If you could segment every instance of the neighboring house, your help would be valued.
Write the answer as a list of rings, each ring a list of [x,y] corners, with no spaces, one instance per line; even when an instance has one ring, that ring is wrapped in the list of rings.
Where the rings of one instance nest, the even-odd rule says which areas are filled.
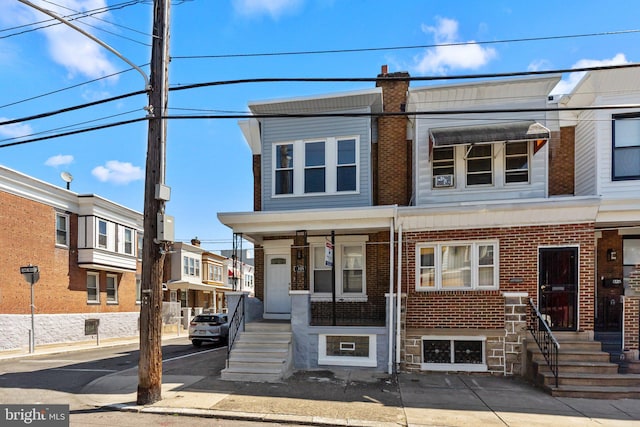
[[[31,311],[30,286],[20,273],[20,267],[30,265],[38,266],[40,277],[34,287],[34,301],[35,345],[91,340],[97,338],[90,329],[85,330],[86,321],[99,320],[98,332],[101,338],[137,336],[138,332],[141,260],[138,246],[142,233],[142,214],[95,195],[81,195],[0,166],[0,241],[5,253],[0,259],[0,328],[4,332],[0,338],[0,349],[28,348],[31,325]]]
[[[570,95],[559,99],[548,95],[560,79],[560,75],[409,88],[407,73],[388,74],[384,68],[376,89],[248,104],[251,112],[263,118],[239,122],[253,154],[254,212],[217,214],[220,220],[255,245],[255,296],[264,302],[264,319],[291,319],[294,367],[305,369],[328,365],[361,366],[390,371],[394,362],[402,370],[480,371],[510,375],[523,372],[525,329],[531,320],[529,297],[554,331],[581,332],[592,338],[603,322],[625,334],[623,346],[638,355],[638,309],[640,249],[640,108],[588,111],[589,107],[613,104],[640,104],[640,83],[632,69],[589,72]],[[623,300],[625,308],[617,314],[610,311]],[[409,116],[379,114],[406,112]]]
[[[227,312],[227,305],[225,296],[225,292],[233,290],[227,279],[228,273],[227,258],[221,255],[207,251],[202,253],[203,277],[202,284],[214,286],[211,292],[212,300],[211,310],[217,313]]]

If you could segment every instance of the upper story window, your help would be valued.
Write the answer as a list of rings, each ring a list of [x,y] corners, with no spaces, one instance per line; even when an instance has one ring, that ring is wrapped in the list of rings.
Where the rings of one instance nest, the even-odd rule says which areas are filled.
[[[274,147],[275,159],[275,165],[274,169],[275,173],[274,188],[275,194],[293,194],[294,190],[294,159],[293,144],[279,144]]]
[[[466,156],[467,171],[466,176],[466,182],[467,186],[480,185],[489,185],[493,184],[493,144],[484,144],[480,145],[473,145],[470,147]]]
[[[353,193],[358,191],[359,149],[359,137],[350,137],[340,138],[330,137],[323,140],[301,140],[288,143],[275,144],[273,152],[273,196],[298,195]]]
[[[223,270],[222,266],[214,266],[213,280],[218,282],[222,282],[223,280]]]
[[[433,149],[433,188],[442,188],[454,186],[455,168],[455,147],[440,147]]]
[[[505,145],[505,183],[520,183],[529,181],[529,149],[530,145],[528,141],[518,141],[516,142],[507,142]]]
[[[433,290],[498,289],[498,270],[497,257],[498,243],[493,241],[461,242],[426,244],[416,245],[416,290]]]
[[[108,236],[107,235],[107,222],[102,220],[98,220],[98,247],[106,249],[107,247]]]
[[[124,253],[126,254],[133,255],[134,253],[133,238],[134,234],[132,229],[128,228],[124,228]]]
[[[56,245],[65,246],[69,246],[69,216],[65,214],[60,213],[56,213]]]
[[[640,179],[640,114],[635,113],[632,115],[619,115],[613,116],[613,135],[612,180]]]
[[[200,265],[201,261],[192,257],[188,256],[183,256],[183,274],[186,275],[200,277]]]
[[[364,238],[355,240],[337,243],[334,248],[336,271],[335,282],[337,298],[352,298],[361,299],[366,298],[365,261],[365,247]],[[332,290],[332,267],[326,263],[325,244],[311,244],[312,258],[312,272],[311,277],[314,299],[331,296]]]
[[[183,274],[185,275],[189,275],[189,257],[185,256],[183,258]]]
[[[142,260],[143,256],[143,233],[141,232],[137,234],[137,255],[138,259]]]

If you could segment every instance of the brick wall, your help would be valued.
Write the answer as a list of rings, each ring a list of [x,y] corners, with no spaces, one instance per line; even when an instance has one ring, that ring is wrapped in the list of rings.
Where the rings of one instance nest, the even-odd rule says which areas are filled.
[[[0,257],[0,314],[30,314],[30,287],[19,272],[19,267],[30,263],[40,268],[40,279],[34,286],[34,304],[36,308],[36,314],[121,312],[140,311],[135,302],[135,273],[118,273],[118,293],[119,305],[106,305],[106,272],[100,272],[101,304],[87,304],[86,279],[86,270],[77,267],[77,215],[70,214],[70,248],[55,247],[55,211],[52,207],[0,191],[0,246],[6,249]]]
[[[373,199],[380,205],[389,205],[396,204],[405,206],[409,204],[410,194],[411,172],[412,168],[410,144],[406,134],[407,120],[406,116],[390,116],[378,118],[378,147],[376,152],[378,163],[373,169],[378,174],[374,177],[376,194]],[[376,81],[376,87],[381,87],[383,91],[383,112],[400,112],[405,111],[406,100],[409,83],[409,79],[388,81],[380,80]],[[383,67],[383,73],[377,76],[382,77],[408,78],[410,74],[403,72],[387,73]]]
[[[579,326],[581,330],[593,330],[594,296],[594,231],[593,224],[572,224],[565,225],[462,230],[413,232],[405,234],[405,250],[403,263],[408,267],[403,272],[404,288],[408,294],[406,316],[406,328],[437,328],[446,327],[469,328],[504,328],[504,302],[501,292],[525,292],[536,300],[538,289],[537,277],[538,251],[539,246],[568,246],[579,245]],[[456,240],[499,240],[499,291],[451,291],[419,292],[415,290],[415,244],[420,243]]]
[[[258,245],[254,245],[254,294],[257,299],[264,302],[264,279],[265,275],[264,264],[264,251],[262,246]]]
[[[551,137],[549,143],[549,193],[551,196],[556,195],[574,195],[574,189],[575,148],[575,127],[564,127],[558,132],[551,132]]]

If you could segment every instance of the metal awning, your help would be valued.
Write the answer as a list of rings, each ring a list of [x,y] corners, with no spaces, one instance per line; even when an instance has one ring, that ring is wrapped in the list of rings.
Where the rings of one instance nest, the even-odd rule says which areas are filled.
[[[501,123],[476,126],[467,126],[434,128],[430,129],[430,138],[433,146],[438,147],[450,146],[464,144],[496,143],[510,141],[519,141],[542,140],[540,147],[549,139],[550,135],[549,129],[537,122],[532,121],[524,121]]]

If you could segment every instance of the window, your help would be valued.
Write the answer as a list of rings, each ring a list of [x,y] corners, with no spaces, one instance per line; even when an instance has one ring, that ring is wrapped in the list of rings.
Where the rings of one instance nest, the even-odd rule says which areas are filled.
[[[429,370],[445,370],[474,371],[478,372],[487,370],[485,358],[485,337],[455,337],[451,338],[438,336],[422,336],[422,369]]]
[[[56,213],[56,245],[67,246],[69,245],[69,216],[61,213]]]
[[[133,255],[134,251],[133,242],[133,230],[125,227],[124,232],[124,253],[126,254]]]
[[[99,273],[89,272],[87,274],[87,303],[100,303],[99,294]]]
[[[309,142],[305,143],[305,180],[305,193],[325,193],[325,144],[323,140],[322,142]]]
[[[448,179],[449,176],[455,177],[455,151],[454,147],[433,148],[433,188],[452,187],[454,184],[453,180]]]
[[[471,145],[466,156],[467,172],[467,176],[466,177],[468,186],[477,185],[489,185],[493,183],[493,144],[485,144],[481,145]]]
[[[214,281],[221,282],[223,281],[223,268],[220,266],[214,266]]]
[[[107,299],[106,300],[108,304],[118,304],[118,283],[116,275],[107,275],[106,280],[106,295]]]
[[[293,144],[281,144],[275,146],[275,194],[292,194],[294,190],[293,150]]]
[[[337,242],[334,249],[335,263],[335,275],[336,297],[343,299],[354,298],[358,300],[366,299],[365,260],[365,244],[363,238],[355,238],[342,242]],[[312,258],[311,275],[312,287],[315,300],[322,300],[326,298],[331,298],[332,290],[332,266],[325,263],[325,242],[318,241],[311,244]]]
[[[141,232],[137,234],[137,255],[140,260],[143,258],[143,233]]]
[[[497,248],[497,242],[476,242],[470,243],[457,242],[453,243],[427,244],[416,245],[416,290],[450,290],[473,289],[496,289],[498,285]]]
[[[189,275],[189,257],[185,256],[183,258],[183,274],[185,275]]]
[[[640,237],[635,236],[631,237],[625,237],[623,241],[623,279],[625,288],[628,287],[628,283],[631,276],[640,265]]]
[[[200,277],[201,276],[200,271],[200,260],[196,259],[195,262],[195,271],[194,275],[198,277]]]
[[[107,247],[107,222],[102,220],[98,220],[98,247],[101,248],[106,249]]]
[[[141,278],[140,274],[136,274],[136,303],[139,304],[141,303]]]
[[[359,184],[358,178],[359,162],[359,137],[329,137],[322,140],[300,140],[288,143],[278,143],[273,146],[273,196],[295,195],[299,196],[306,195],[349,193],[357,192]]]
[[[189,275],[194,276],[195,274],[195,259],[191,258],[189,258]]]
[[[318,345],[318,364],[323,365],[350,366],[373,367],[377,367],[376,352],[376,335],[328,335],[320,334]]]
[[[212,264],[208,264],[208,267],[207,280],[213,281],[214,279],[214,267]]]
[[[505,145],[505,183],[514,183],[529,182],[529,147],[530,145],[528,141],[521,141],[517,142],[507,142]]]
[[[356,140],[354,139],[337,140],[337,148],[338,152],[337,159],[337,191],[356,191],[357,185],[357,174],[356,151]]]
[[[623,115],[613,116],[613,145],[612,180],[640,179],[640,115],[635,114],[633,115]]]

